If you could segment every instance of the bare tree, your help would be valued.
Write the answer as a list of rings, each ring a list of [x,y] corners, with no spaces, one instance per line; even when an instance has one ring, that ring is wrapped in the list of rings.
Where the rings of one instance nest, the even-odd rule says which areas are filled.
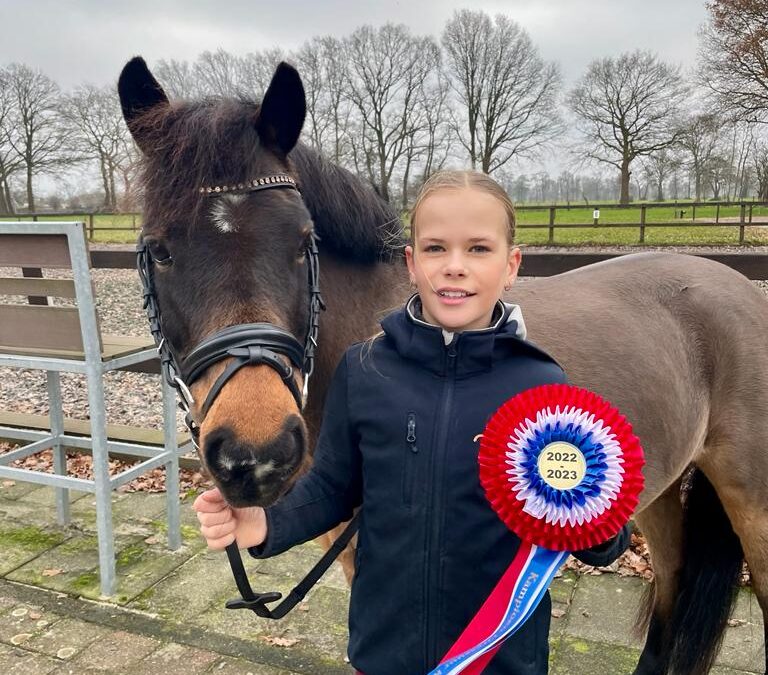
[[[156,77],[162,84],[164,91],[173,98],[184,98],[188,99],[200,94],[200,86],[193,68],[188,61],[178,61],[172,58],[170,61],[162,60],[158,61],[153,68]]]
[[[236,57],[220,47],[216,52],[204,51],[199,55],[193,67],[194,75],[200,94],[221,97],[230,96],[238,92],[238,75],[239,65]]]
[[[740,120],[752,122],[768,122],[768,2],[764,0],[713,0],[705,4],[711,16],[700,32],[699,63],[699,79],[711,91],[722,110]]]
[[[346,164],[351,161],[349,147],[348,130],[352,108],[351,103],[346,95],[347,66],[342,44],[335,36],[314,37],[303,45],[291,58],[301,73],[307,97],[307,119],[304,132],[306,141],[338,164]]]
[[[768,201],[768,144],[764,141],[755,141],[752,155],[753,167],[757,184],[757,198],[761,201]]]
[[[660,62],[656,55],[646,51],[636,51],[613,58],[606,58],[593,61],[568,97],[569,105],[576,115],[580,129],[585,139],[584,153],[593,160],[616,167],[620,173],[620,204],[628,204],[632,162],[639,157],[650,155],[675,144],[680,134],[679,112],[686,90],[679,68]]]
[[[408,153],[410,139],[418,119],[419,92],[434,65],[434,60],[427,55],[438,50],[430,38],[414,38],[404,25],[387,24],[377,29],[367,26],[358,29],[343,42],[349,61],[347,84],[348,96],[354,105],[362,133],[357,141],[353,140],[353,155],[357,164],[365,168],[369,178],[384,199],[390,200],[390,185],[394,173]]]
[[[34,70],[23,64],[11,64],[7,69],[7,84],[15,111],[17,128],[7,136],[9,143],[21,162],[26,180],[27,207],[32,212],[35,208],[33,181],[34,177],[41,172],[65,164],[68,159],[62,151],[66,147],[64,130],[60,123],[59,106],[59,86],[42,72]]]
[[[10,73],[5,69],[0,69],[0,213],[14,213],[14,205],[11,188],[11,180],[15,173],[21,169],[22,165],[21,157],[15,151],[13,142],[19,131],[17,111],[10,84]]]
[[[125,150],[128,134],[122,116],[119,101],[112,87],[97,88],[92,85],[85,85],[76,89],[72,94],[65,97],[62,104],[62,115],[72,129],[73,145],[80,156],[98,161],[104,194],[104,207],[114,211],[117,207],[117,200],[115,180],[120,164],[126,159]]]
[[[694,179],[694,193],[696,202],[702,198],[706,168],[720,141],[721,131],[724,121],[716,115],[711,113],[695,114],[685,120],[681,126],[679,137],[679,144],[686,157],[685,162]]]
[[[681,163],[680,158],[669,148],[662,148],[657,152],[647,156],[644,161],[643,168],[651,183],[656,189],[655,200],[661,202],[665,200],[664,191],[664,186],[666,182],[679,167]]]
[[[502,166],[514,157],[527,155],[549,142],[561,131],[556,102],[561,84],[561,76],[557,64],[543,62],[526,31],[504,15],[498,15],[492,20],[485,12],[462,10],[455,13],[444,29],[442,43],[447,55],[447,66],[453,87],[461,105],[456,126],[458,138],[468,153],[472,167],[490,173]]]

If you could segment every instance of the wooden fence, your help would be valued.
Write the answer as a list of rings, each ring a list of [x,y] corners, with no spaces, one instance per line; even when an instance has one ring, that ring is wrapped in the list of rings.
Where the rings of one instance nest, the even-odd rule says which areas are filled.
[[[714,201],[706,202],[661,202],[633,203],[625,206],[614,203],[537,205],[520,205],[515,208],[518,213],[541,212],[545,215],[540,223],[518,222],[517,229],[548,229],[548,245],[555,245],[555,231],[559,229],[586,228],[633,228],[638,230],[640,244],[645,243],[647,227],[671,227],[702,226],[739,227],[739,244],[743,244],[745,239],[745,227],[759,225],[768,226],[768,221],[754,221],[754,209],[768,207],[768,202],[742,200],[737,202]],[[101,231],[138,233],[142,223],[142,214],[138,212],[119,213],[70,211],[66,212],[43,212],[0,215],[0,220],[33,220],[63,218],[85,220],[89,240],[94,241],[96,233]],[[585,209],[592,210],[594,214],[604,211],[613,212],[639,209],[639,220],[630,222],[613,220],[601,214],[587,222],[558,222],[558,213],[566,213]],[[121,226],[98,226],[97,218],[110,216],[130,220],[130,225]],[[653,210],[673,209],[674,218],[670,220],[657,220],[648,217]],[[722,222],[721,209],[738,209],[738,220],[731,222]],[[697,210],[707,209],[715,211],[714,218],[697,219]]]

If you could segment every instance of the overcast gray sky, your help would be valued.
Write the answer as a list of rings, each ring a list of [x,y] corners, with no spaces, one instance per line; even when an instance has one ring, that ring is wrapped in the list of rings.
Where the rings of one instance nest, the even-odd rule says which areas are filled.
[[[505,13],[526,28],[546,59],[560,62],[567,86],[573,83],[592,59],[644,47],[656,51],[665,59],[692,68],[696,57],[698,26],[706,19],[704,0],[385,0],[370,2],[363,0],[220,0],[215,2],[194,0],[134,0],[117,3],[106,0],[0,0],[0,66],[16,60],[40,68],[66,89],[84,82],[100,85],[115,82],[123,63],[138,53],[152,63],[160,59],[194,59],[201,51],[222,48],[237,54],[277,46],[291,50],[313,36],[327,34],[343,36],[362,24],[404,23],[416,34],[440,35],[445,22],[459,8],[481,9],[491,14]]]

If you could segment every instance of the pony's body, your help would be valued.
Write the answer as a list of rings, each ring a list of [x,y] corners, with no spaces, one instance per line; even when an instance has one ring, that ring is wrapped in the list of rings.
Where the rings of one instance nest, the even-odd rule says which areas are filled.
[[[261,107],[229,101],[180,108],[169,103],[142,61],[134,59],[121,75],[120,94],[127,122],[146,157],[147,235],[157,250],[173,253],[174,267],[158,275],[158,296],[172,347],[182,356],[209,332],[247,321],[271,321],[299,335],[304,315],[302,269],[294,260],[307,210],[320,237],[321,285],[328,308],[321,320],[320,339],[308,405],[300,414],[282,382],[268,367],[243,368],[228,383],[202,423],[201,459],[218,485],[239,504],[250,498],[242,478],[265,455],[273,467],[287,427],[299,453],[312,446],[318,430],[327,383],[345,347],[374,334],[380,314],[405,300],[407,274],[398,251],[397,214],[358,180],[305,149],[294,147],[304,117],[293,109],[303,103],[303,90],[288,71],[278,71]],[[591,389],[618,407],[630,421],[646,452],[646,485],[636,517],[652,553],[656,581],[649,637],[637,673],[647,675],[674,671],[692,675],[708,670],[722,634],[744,551],[753,575],[753,586],[765,616],[768,608],[768,301],[747,279],[725,267],[696,257],[641,253],[553,277],[517,283],[508,298],[521,305],[530,339],[557,358],[574,384]],[[201,182],[240,182],[274,170],[295,172],[304,202],[292,195],[270,194],[212,203],[196,195]],[[270,496],[288,487],[295,477],[261,468]],[[680,485],[691,466],[696,468],[684,510]],[[203,399],[215,372],[193,392]],[[232,151],[232,135],[244,138]],[[243,467],[231,466],[242,456]],[[225,214],[228,228],[219,227]]]

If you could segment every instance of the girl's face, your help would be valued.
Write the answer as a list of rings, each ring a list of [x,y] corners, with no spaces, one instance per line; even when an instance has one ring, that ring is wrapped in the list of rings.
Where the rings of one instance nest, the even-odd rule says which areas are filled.
[[[407,246],[405,250],[409,272],[417,287],[421,300],[425,320],[453,332],[489,327],[496,301],[501,297],[505,286],[511,285],[516,278],[521,259],[520,249],[509,247],[507,236],[508,228],[506,210],[497,198],[485,192],[470,188],[446,188],[438,191],[426,198],[419,206],[414,246]]]

